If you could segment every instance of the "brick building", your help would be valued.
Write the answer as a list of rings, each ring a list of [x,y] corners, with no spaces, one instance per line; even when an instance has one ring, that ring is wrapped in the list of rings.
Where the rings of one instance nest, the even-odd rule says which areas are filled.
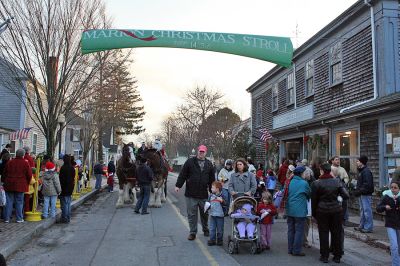
[[[388,183],[388,170],[400,166],[400,22],[399,1],[387,0],[358,1],[302,45],[294,51],[292,67],[288,68],[276,66],[248,88],[252,99],[252,134],[266,127],[275,139],[278,149],[269,149],[257,138],[252,139],[257,147],[256,161],[272,164],[273,152],[281,159],[285,157],[293,160],[306,158],[310,161],[325,160],[334,155],[340,156],[342,165],[353,178],[357,173],[355,162],[360,155],[366,155],[370,159],[368,164],[373,173],[376,188]]]

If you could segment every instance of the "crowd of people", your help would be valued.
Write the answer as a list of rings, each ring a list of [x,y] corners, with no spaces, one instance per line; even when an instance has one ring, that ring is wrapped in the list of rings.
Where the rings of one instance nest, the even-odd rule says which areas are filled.
[[[365,233],[373,233],[372,196],[374,189],[372,173],[367,166],[368,160],[367,156],[360,156],[356,161],[358,173],[355,185],[349,191],[350,179],[345,169],[340,166],[340,158],[336,155],[328,161],[309,165],[306,159],[294,161],[284,159],[276,174],[272,169],[265,169],[261,163],[256,168],[251,161],[239,158],[235,160],[229,159],[221,162],[219,167],[213,167],[211,162],[206,158],[207,146],[202,145],[197,148],[197,155],[187,160],[179,174],[175,187],[177,194],[186,182],[185,193],[189,226],[190,227],[188,240],[196,240],[198,215],[199,212],[204,236],[209,237],[208,245],[222,245],[224,231],[223,227],[224,219],[230,212],[231,218],[243,217],[236,225],[240,238],[252,238],[254,229],[251,220],[257,215],[260,225],[260,237],[262,250],[267,250],[271,249],[271,237],[273,220],[281,216],[287,220],[288,254],[295,256],[306,256],[302,249],[311,247],[307,241],[311,223],[317,223],[320,242],[320,262],[327,263],[332,252],[332,261],[339,264],[344,253],[344,227],[348,218],[348,201],[350,196],[358,198],[360,206],[360,221],[359,226],[353,229]],[[398,199],[399,181],[391,179],[390,190],[384,191],[384,196],[377,208],[377,212],[386,212],[386,225],[391,245],[391,253],[393,265],[399,265],[400,213]],[[253,196],[258,202],[257,210],[245,205],[234,211],[230,207],[234,199],[239,196]]]

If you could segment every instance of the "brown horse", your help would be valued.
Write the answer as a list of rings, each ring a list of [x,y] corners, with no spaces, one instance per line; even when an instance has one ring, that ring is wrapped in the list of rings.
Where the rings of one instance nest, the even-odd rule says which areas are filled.
[[[148,163],[154,174],[154,178],[152,183],[152,187],[149,204],[150,207],[161,207],[161,203],[165,203],[166,199],[165,197],[166,195],[165,191],[168,174],[169,167],[168,163],[161,155],[156,149],[147,149],[142,155],[147,159]]]
[[[118,200],[116,206],[118,208],[122,207],[124,203],[131,203],[134,205],[136,202],[136,190],[132,188],[136,187],[136,169],[135,160],[132,147],[128,146],[129,145],[124,145],[122,152],[122,156],[117,162],[117,167],[116,172],[119,182],[119,195]],[[130,191],[132,191],[132,196],[130,195]]]

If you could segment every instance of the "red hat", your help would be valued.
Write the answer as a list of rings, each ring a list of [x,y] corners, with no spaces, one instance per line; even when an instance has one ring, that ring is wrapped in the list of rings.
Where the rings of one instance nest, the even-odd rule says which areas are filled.
[[[201,152],[207,152],[207,147],[205,145],[201,145],[198,147],[198,151]]]
[[[55,171],[55,164],[51,162],[47,162],[45,166],[46,171]]]

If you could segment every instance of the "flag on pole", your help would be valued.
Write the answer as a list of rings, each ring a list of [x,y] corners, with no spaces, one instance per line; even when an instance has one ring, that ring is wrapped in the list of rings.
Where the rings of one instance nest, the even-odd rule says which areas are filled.
[[[26,128],[20,129],[14,132],[10,133],[10,141],[18,140],[23,139],[27,139],[28,137],[29,132],[32,128],[31,126],[30,128]]]
[[[266,128],[262,129],[259,130],[261,134],[260,140],[265,141],[263,142],[267,141],[267,140],[272,138],[272,136]]]

